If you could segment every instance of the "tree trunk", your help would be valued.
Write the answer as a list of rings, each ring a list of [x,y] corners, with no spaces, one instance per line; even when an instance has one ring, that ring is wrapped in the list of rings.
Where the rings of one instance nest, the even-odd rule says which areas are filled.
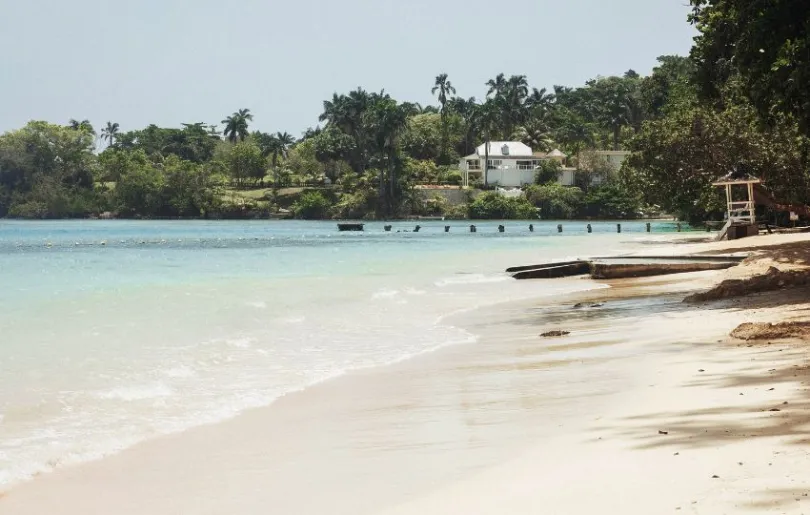
[[[620,141],[621,129],[621,125],[617,124],[615,125],[614,126],[614,132],[613,136],[614,142],[614,149],[612,149],[616,151],[620,150],[619,139]]]
[[[386,202],[386,189],[385,178],[386,174],[384,169],[381,168],[379,172],[379,184],[378,188],[381,214],[382,213],[384,214]]]
[[[490,138],[488,134],[485,140],[485,149],[484,172],[484,186],[486,187],[488,184],[488,175],[489,163],[488,165],[489,157],[489,150]]]
[[[393,217],[394,213],[395,199],[395,162],[393,149],[389,154],[389,159],[388,157],[389,165],[389,216]]]

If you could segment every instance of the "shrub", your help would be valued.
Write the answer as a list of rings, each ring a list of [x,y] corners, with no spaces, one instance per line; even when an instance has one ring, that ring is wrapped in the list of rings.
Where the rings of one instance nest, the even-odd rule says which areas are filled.
[[[292,210],[296,218],[311,220],[328,218],[329,213],[333,206],[332,202],[319,191],[308,191],[301,194],[300,198],[292,205]]]
[[[562,166],[557,160],[543,160],[536,172],[535,179],[536,184],[544,185],[551,183],[556,183],[562,173]]]
[[[463,180],[461,173],[457,170],[449,171],[443,179],[448,184],[457,186],[462,184]]]
[[[540,210],[540,216],[544,219],[570,219],[575,217],[579,214],[582,205],[583,193],[579,188],[563,186],[556,183],[551,183],[544,185],[535,185],[531,186],[526,189],[526,195],[529,202]]]
[[[537,218],[536,208],[524,197],[510,198],[501,195],[495,192],[489,192],[481,195],[469,205],[469,218],[474,219],[533,219]]]
[[[7,215],[14,218],[37,219],[43,219],[47,217],[49,212],[47,205],[41,202],[35,201],[30,201],[16,204],[12,204]]]
[[[617,183],[612,181],[591,188],[586,195],[584,199],[584,215],[592,217],[622,219],[633,218],[638,218],[640,212],[642,207],[642,202],[640,196],[627,191]]]

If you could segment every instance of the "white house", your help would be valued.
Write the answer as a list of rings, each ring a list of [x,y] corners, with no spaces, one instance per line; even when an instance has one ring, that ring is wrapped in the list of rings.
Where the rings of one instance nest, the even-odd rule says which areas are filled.
[[[476,152],[461,159],[459,164],[464,186],[469,186],[470,182],[479,180],[487,184],[505,187],[518,187],[535,182],[536,171],[543,160],[556,160],[563,166],[558,180],[559,185],[574,186],[577,169],[564,166],[567,155],[556,149],[548,153],[535,152],[528,146],[520,142],[489,142],[488,169],[485,177],[483,163],[486,155],[484,143],[477,148]],[[589,159],[598,159],[610,165],[613,170],[619,170],[630,152],[626,151],[588,151]],[[596,175],[593,179],[593,184],[600,184],[604,178]],[[579,159],[584,159],[582,153]]]
[[[470,181],[480,180],[488,184],[509,187],[518,187],[535,182],[536,170],[543,160],[554,159],[562,163],[566,157],[561,151],[555,150],[549,154],[533,152],[530,147],[520,142],[489,142],[489,150],[486,152],[486,144],[482,144],[477,148],[475,153],[461,159],[459,166],[463,179],[463,185],[468,186]],[[488,166],[485,174],[483,163],[486,158],[488,153]]]

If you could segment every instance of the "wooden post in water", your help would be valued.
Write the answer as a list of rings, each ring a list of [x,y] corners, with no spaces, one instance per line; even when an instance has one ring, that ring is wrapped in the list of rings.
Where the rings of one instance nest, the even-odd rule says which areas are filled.
[[[617,232],[620,233],[622,232],[621,225],[622,224],[617,224]]]
[[[592,233],[592,226],[591,224],[587,224],[587,231],[588,233]]]
[[[451,226],[447,225],[444,227],[445,233],[449,233],[450,231],[450,227]]]
[[[385,225],[384,228],[385,232],[390,232],[392,228],[392,226],[390,225]]]
[[[562,224],[558,224],[557,228],[558,232],[558,233],[562,233],[563,232],[563,228]]]
[[[420,231],[421,227],[420,225],[416,225],[413,232],[418,232]]]
[[[505,231],[505,227],[503,225],[499,225],[498,228],[499,233],[504,233]]]
[[[651,223],[647,222],[649,223],[646,223],[646,230],[649,234],[651,231]]]
[[[470,225],[470,232],[473,233],[477,232],[476,226],[474,225]]]
[[[534,228],[533,224],[530,224],[529,226],[529,230],[530,232],[534,232]]]
[[[679,232],[680,233],[682,228],[681,227],[681,223],[677,223],[677,232]]]

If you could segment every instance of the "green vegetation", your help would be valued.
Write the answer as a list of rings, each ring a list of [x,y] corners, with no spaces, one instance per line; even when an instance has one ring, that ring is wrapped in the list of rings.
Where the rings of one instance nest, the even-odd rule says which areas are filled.
[[[536,209],[525,197],[513,198],[508,198],[493,192],[485,192],[469,204],[469,218],[474,219],[537,219],[537,214]]]
[[[810,6],[785,6],[762,0],[692,0],[691,20],[700,32],[690,57],[662,56],[650,76],[643,77],[631,70],[619,76],[594,78],[578,88],[555,86],[552,91],[530,87],[524,75],[500,75],[486,82],[483,100],[459,96],[447,74],[437,75],[431,89],[439,107],[397,101],[389,95],[359,89],[324,100],[320,126],[306,131],[298,140],[286,132],[267,133],[253,129],[254,115],[241,108],[217,125],[189,123],[173,129],[153,125],[127,132],[111,121],[98,133],[88,120],[71,120],[65,126],[39,121],[0,136],[0,216],[28,218],[90,217],[106,213],[122,217],[265,217],[274,213],[302,218],[391,218],[414,215],[481,218],[633,218],[653,208],[694,221],[722,217],[723,201],[711,182],[741,162],[762,179],[782,203],[810,203],[808,160],[810,153],[810,93],[804,86],[810,76],[807,25]],[[519,139],[539,152],[559,148],[570,156],[565,165],[576,170],[573,188],[558,185],[563,170],[556,161],[546,161],[537,171],[536,184],[525,188],[525,198],[515,199],[488,192],[475,196],[471,190],[462,206],[423,188],[460,185],[463,179],[455,164],[482,142]],[[632,150],[622,169],[618,171],[590,150]]]

